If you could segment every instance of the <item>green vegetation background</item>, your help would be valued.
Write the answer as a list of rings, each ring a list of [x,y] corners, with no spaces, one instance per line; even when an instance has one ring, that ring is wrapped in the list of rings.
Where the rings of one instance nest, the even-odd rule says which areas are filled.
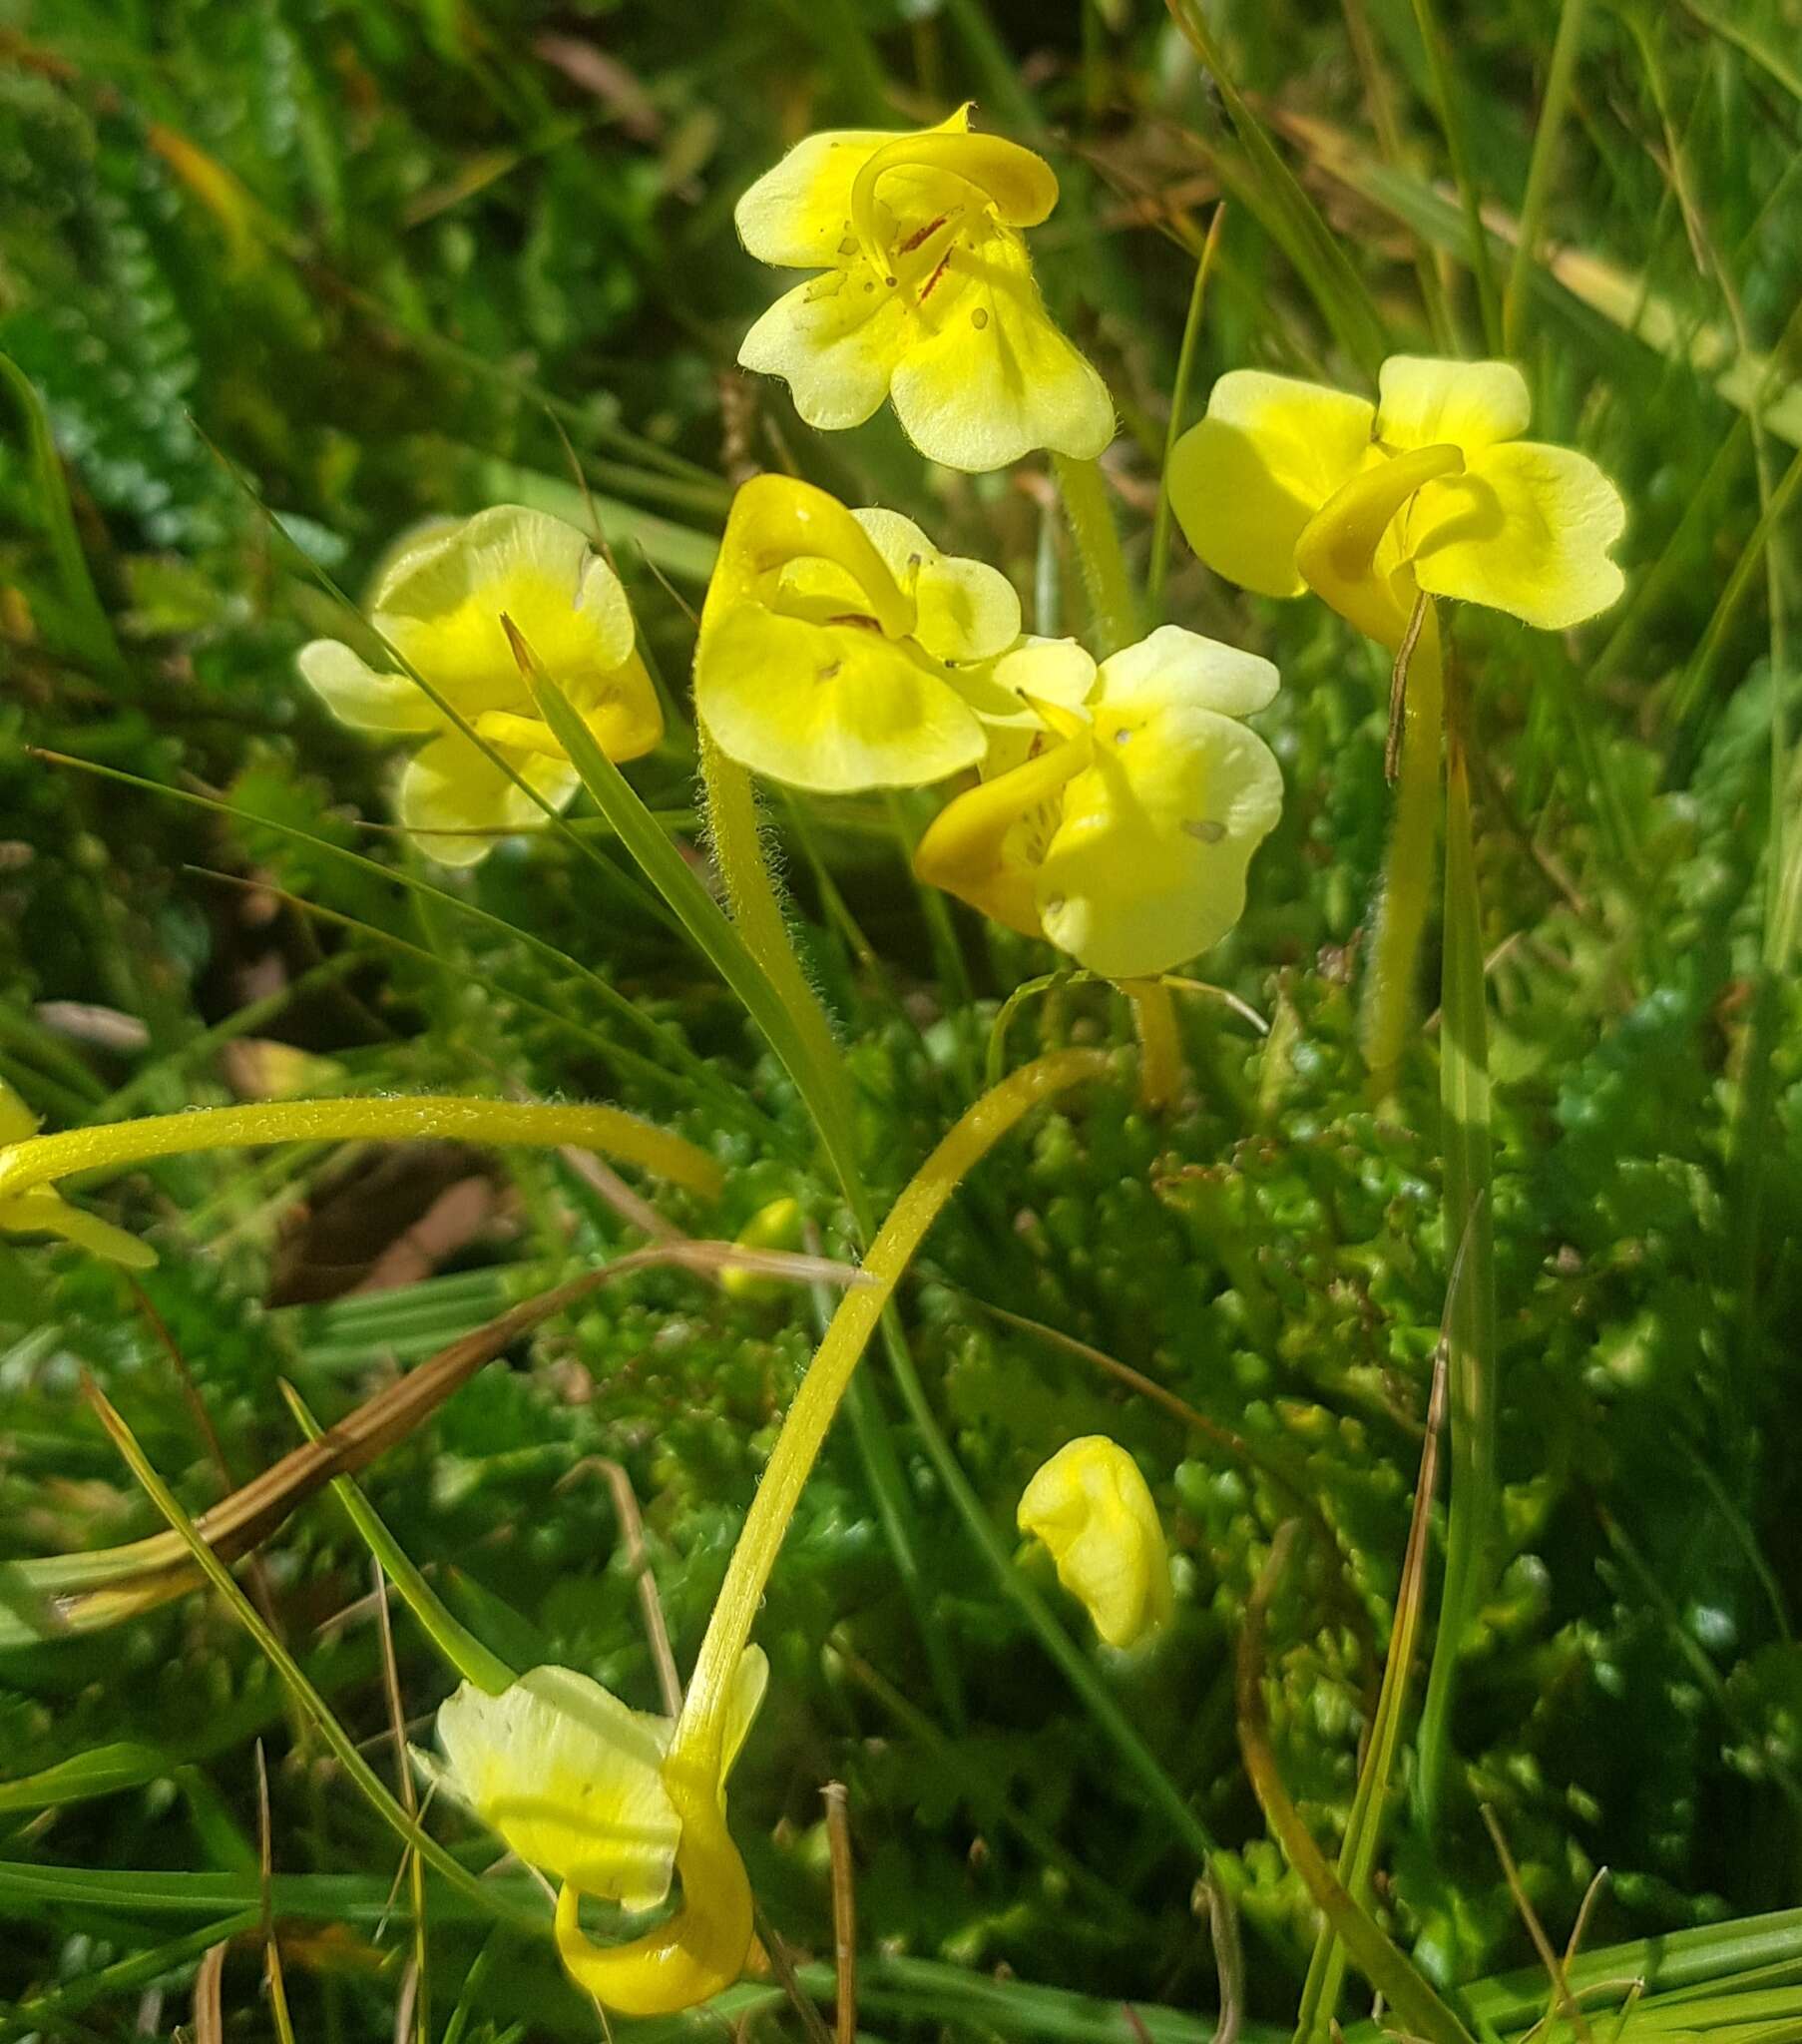
[[[1042,631],[1081,626],[1080,590],[1043,477],[927,475],[888,420],[824,441],[731,367],[737,336],[772,288],[731,235],[735,195],[806,129],[934,119],[959,98],[1055,158],[1066,201],[1034,244],[1048,292],[1119,394],[1119,508],[1142,564],[1198,231],[1229,200],[1190,400],[1237,364],[1358,381],[1209,83],[1150,1],[977,1],[0,0],[0,342],[42,396],[73,494],[78,557],[57,535],[56,488],[9,390],[0,449],[0,1073],[54,1123],[224,1099],[246,1087],[503,1087],[621,1099],[701,1139],[735,1166],[719,1234],[797,1187],[833,1238],[798,1106],[731,1001],[659,921],[555,839],[509,844],[453,893],[556,944],[629,996],[637,1033],[507,930],[385,876],[423,868],[381,824],[387,760],[334,726],[294,679],[295,647],[344,621],[313,568],[354,591],[412,521],[516,499],[585,519],[579,467],[675,695],[731,480],[782,463],[1009,569]],[[1475,1642],[1455,1722],[1455,1793],[1431,1836],[1399,1810],[1381,1897],[1400,1940],[1449,1981],[1532,1957],[1479,1806],[1492,1807],[1556,1942],[1605,1863],[1591,1944],[1789,1904],[1802,1844],[1796,1328],[1802,1325],[1802,1008],[1768,963],[1775,733],[1795,705],[1784,623],[1802,406],[1792,344],[1802,277],[1802,94],[1794,0],[1592,0],[1521,310],[1537,433],[1590,450],[1631,505],[1626,603],[1570,644],[1471,616],[1459,648],[1476,693],[1479,855],[1491,973],[1508,1563]],[[1334,1527],[1353,1600],[1322,1553],[1279,1607],[1272,1650],[1278,1758],[1311,1825],[1331,1845],[1347,1812],[1402,1550],[1446,1281],[1431,1024],[1394,1116],[1370,1112],[1352,1045],[1350,980],[1384,833],[1383,665],[1320,608],[1245,600],[1177,551],[1169,615],[1275,658],[1286,688],[1264,725],[1289,786],[1241,927],[1204,968],[1272,1020],[1267,1043],[1220,1006],[1184,1006],[1195,1104],[1151,1125],[1122,1089],[1043,1123],[990,1164],[932,1239],[905,1303],[933,1400],[1000,1527],[1036,1461],[1077,1432],[1114,1432],[1153,1474],[1181,1571],[1178,1633],[1149,1668],[1106,1675],[1207,1826],[1239,1855],[1254,2017],[1288,2021],[1313,1933],[1307,1897],[1266,1837],[1235,1747],[1230,1652],[1285,1494],[1025,1319],[1143,1369],[1297,1476]],[[848,1784],[863,1947],[1094,1995],[1212,2004],[1189,1860],[996,1591],[895,1408],[941,1653],[928,1657],[849,1444],[836,1435],[788,1542],[763,1621],[772,1697],[734,1786],[734,1821],[771,1923],[796,1946],[830,1953],[820,1784]],[[292,1445],[279,1376],[325,1416],[507,1304],[640,1239],[563,1164],[281,1155],[171,1162],[107,1195],[163,1252],[141,1292],[65,1252],[0,1246],[0,1554],[57,1554],[156,1530],[78,1394],[91,1369],[195,1510],[223,1484],[170,1350],[179,1349],[238,1481]],[[278,1685],[223,1611],[195,1597],[108,1634],[0,1655],[0,2025],[89,2038],[182,2019],[205,1933],[256,1893],[255,1739],[265,1744],[296,2023],[313,2036],[387,2036],[406,1938],[393,1841],[293,1728]],[[733,1302],[690,1277],[648,1274],[491,1367],[367,1480],[380,1511],[467,1619],[513,1659],[580,1665],[647,1707],[657,1692],[601,1456],[631,1472],[678,1662],[692,1653],[744,1502],[817,1327],[806,1295]],[[1485,350],[1435,84],[1409,0],[1202,0],[1233,71],[1370,288],[1394,348]],[[847,803],[774,811],[816,971],[846,1029],[874,1177],[892,1190],[977,1088],[997,1001],[1050,958],[917,895],[903,861],[913,811]],[[1441,1],[1456,120],[1504,276],[1565,0]],[[327,1499],[285,1529],[261,1565],[283,1631],[346,1723],[389,1766],[366,1552]],[[593,2029],[543,1953],[515,1949],[463,1997],[465,2035]],[[1025,1986],[977,2014],[923,1987],[870,2025],[1066,2035]],[[330,1297],[471,1169],[470,1210],[390,1290]],[[1109,997],[1073,988],[1022,1009],[1010,1045],[1126,1034]],[[692,755],[681,724],[635,780],[676,829],[690,822]],[[481,1940],[449,1901],[432,1923],[440,2023]],[[418,1738],[448,1679],[403,1616],[400,1679]],[[32,746],[224,800],[234,814],[44,763]],[[644,1027],[676,1034],[730,1083],[699,1095]],[[239,2034],[265,2025],[249,1960],[231,1962],[225,2005]],[[445,1811],[432,1821],[481,1865],[483,1841]]]

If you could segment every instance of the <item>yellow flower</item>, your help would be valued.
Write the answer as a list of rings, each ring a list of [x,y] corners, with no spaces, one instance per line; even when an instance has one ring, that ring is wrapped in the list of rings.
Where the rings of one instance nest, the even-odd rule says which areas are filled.
[[[765,474],[743,485],[734,500],[703,609],[694,672],[696,709],[714,742],[727,757],[769,777],[815,791],[840,792],[925,784],[981,761],[988,741],[978,705],[999,705],[983,667],[1019,639],[1020,599],[1004,576],[979,562],[942,555],[910,520],[886,510],[849,511],[824,491],[789,478]]]
[[[952,800],[925,832],[915,853],[918,874],[1011,927],[1047,938],[1097,973],[1124,980],[1162,973],[1216,943],[1243,913],[1247,862],[1281,813],[1281,771],[1267,746],[1239,720],[1269,704],[1279,683],[1271,664],[1169,625],[1104,663],[1073,708],[1070,697],[1081,674],[1067,648],[1022,649],[1036,659],[1031,681],[1058,685],[1024,690],[1052,737],[1018,765],[1018,734],[998,739],[988,779]]]
[[[1418,592],[1487,605],[1545,629],[1565,629],[1599,613],[1618,599],[1624,579],[1608,552],[1625,528],[1625,510],[1614,486],[1593,462],[1576,451],[1522,440],[1531,413],[1527,384],[1513,364],[1396,356],[1379,371],[1379,402],[1260,371],[1230,371],[1213,386],[1206,416],[1177,442],[1168,479],[1172,505],[1190,543],[1207,566],[1250,591],[1288,597],[1312,587],[1362,631],[1394,651],[1404,637]]]
[[[1170,1618],[1173,1603],[1164,1535],[1148,1488],[1133,1458],[1108,1437],[1096,1435],[1070,1441],[1035,1473],[1022,1497],[1016,1518],[1022,1532],[1041,1540],[1053,1556],[1061,1584],[1085,1605],[1101,1639],[1112,1648],[1128,1648],[1149,1637]]]
[[[682,1827],[662,1776],[674,1721],[631,1709],[590,1676],[548,1665],[531,1671],[497,1696],[465,1683],[438,1711],[438,1740],[448,1763],[445,1786],[520,1856],[577,1892],[639,1911],[657,1907],[669,1893]],[[725,1768],[728,1772],[761,1703],[768,1677],[765,1656],[753,1645],[740,1660],[726,1719]]]
[[[48,1235],[66,1240],[89,1253],[130,1269],[149,1269],[157,1263],[155,1252],[127,1232],[67,1203],[50,1183],[33,1184],[11,1193],[0,1183],[0,1233]],[[0,1181],[5,1179],[8,1154],[14,1146],[35,1136],[39,1120],[6,1082],[0,1080]]]
[[[935,128],[913,133],[838,130],[806,138],[741,197],[734,219],[750,255],[773,265],[820,272],[782,296],[750,329],[738,353],[744,367],[786,378],[800,416],[813,427],[835,429],[861,424],[890,396],[903,429],[928,459],[968,472],[996,470],[1041,447],[1089,460],[1114,437],[1114,406],[1101,376],[1050,319],[1041,300],[1021,230],[1043,223],[1058,202],[1058,181],[1045,161],[1013,142],[970,132],[967,105]]]
[[[662,734],[662,711],[636,648],[632,614],[619,580],[577,529],[547,514],[502,505],[432,534],[403,550],[376,587],[370,622],[407,665],[425,679],[529,785],[557,808],[568,805],[580,776],[536,709],[500,621],[506,614],[578,711],[603,751],[618,762],[638,758],[655,746]],[[316,640],[298,656],[301,673],[343,724],[390,736],[434,734],[405,766],[395,802],[399,819],[442,864],[472,865],[493,849],[494,833],[542,828],[544,813],[528,793],[452,723],[407,674],[374,671],[348,645]]]

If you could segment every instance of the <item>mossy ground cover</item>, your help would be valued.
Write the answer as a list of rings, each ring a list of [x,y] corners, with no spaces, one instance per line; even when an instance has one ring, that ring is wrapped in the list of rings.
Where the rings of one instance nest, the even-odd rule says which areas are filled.
[[[630,769],[651,815],[703,871],[688,713],[695,614],[733,487],[759,467],[908,511],[947,549],[1004,567],[1031,630],[1083,632],[1084,583],[1041,462],[1003,476],[927,469],[886,416],[810,434],[736,345],[770,281],[736,247],[731,207],[798,135],[825,126],[908,127],[975,97],[987,122],[1055,162],[1063,200],[1034,240],[1039,275],[1063,324],[1104,369],[1124,430],[1106,465],[1134,574],[1147,574],[1180,339],[1215,207],[1225,210],[1186,382],[1191,419],[1219,373],[1257,365],[1364,389],[1383,352],[1506,352],[1522,363],[1538,435],[1584,449],[1617,481],[1631,511],[1615,610],[1568,636],[1466,607],[1455,625],[1470,700],[1480,942],[1489,999],[1500,1536],[1429,1781],[1406,1714],[1372,1907],[1476,2029],[1526,2030],[1552,1992],[1501,1977],[1579,1933],[1595,2026],[1794,2034],[1802,1754],[1794,1399],[1802,1320],[1802,1019],[1790,968],[1799,835],[1786,736],[1796,696],[1791,502],[1802,474],[1797,22],[1786,0],[1151,7],[333,5],[333,0],[0,6],[0,1074],[51,1126],[322,1091],[508,1093],[615,1101],[682,1133],[727,1167],[721,1202],[658,1196],[668,1225],[729,1241],[779,1198],[830,1257],[853,1235],[804,1103],[741,1007],[588,807],[450,876],[388,827],[390,756],[336,726],[295,677],[300,645],[349,630],[333,585],[355,594],[416,522],[504,501],[599,520],[672,713],[655,755]],[[982,1164],[931,1237],[899,1294],[923,1407],[878,1345],[807,1489],[759,1623],[770,1701],[732,1780],[766,1942],[800,1969],[657,2033],[750,2021],[795,2032],[830,2000],[834,1892],[822,1785],[844,1783],[868,2034],[1206,2036],[1223,2001],[1258,2035],[1292,2027],[1321,1918],[1256,1793],[1235,1684],[1247,1651],[1301,1821],[1330,1857],[1353,1814],[1394,1622],[1457,1242],[1446,1240],[1436,915],[1413,1040],[1393,1099],[1374,1100],[1359,1056],[1358,982],[1389,813],[1386,661],[1321,606],[1246,597],[1170,542],[1163,611],[1268,656],[1284,689],[1259,720],[1287,788],[1248,906],[1178,1001],[1188,1087],[1167,1114],[1138,1103],[1125,1000],[913,881],[908,855],[933,806],[774,793],[767,805],[808,968],[839,1029],[879,1213],[993,1064],[1061,1045],[1120,1046],[1108,1080],[1053,1106]],[[260,2035],[277,2021],[262,1983],[266,1907],[297,2032],[335,2038],[592,2034],[595,2011],[563,1981],[516,1866],[486,1884],[508,1921],[434,1873],[420,1929],[400,1846],[227,1610],[191,1593],[116,1624],[75,1631],[0,1574],[0,2019],[13,2033]],[[91,1376],[194,1513],[287,1454],[298,1439],[282,1380],[326,1423],[505,1309],[640,1247],[643,1217],[557,1153],[292,1149],[164,1160],[92,1196],[158,1247],[136,1278],[45,1245],[0,1244],[0,1552],[10,1561],[110,1547],[163,1529],[101,1430],[82,1385]],[[648,1268],[511,1344],[358,1481],[401,1547],[475,1635],[516,1667],[545,1661],[657,1706],[658,1671],[635,1559],[641,1537],[677,1667],[685,1669],[783,1412],[834,1302],[829,1286],[722,1286],[701,1271]],[[403,1609],[386,1682],[368,1550],[339,1498],[305,1502],[239,1573],[350,1737],[391,1783],[396,1715],[427,1746],[450,1672]],[[1175,1561],[1176,1619],[1155,1655],[1121,1662],[1095,1649],[1013,1511],[1030,1473],[1065,1440],[1107,1433],[1135,1454]],[[466,1866],[489,1866],[495,1841],[448,1806],[425,1823]],[[1304,1529],[1248,1648],[1247,1612],[1281,1526]],[[1210,1957],[1199,1878],[1244,1934],[1242,1967]],[[1736,1996],[1665,2007],[1651,1984],[1733,1983]],[[1030,1612],[1049,1610],[1089,1680],[1074,1684]]]

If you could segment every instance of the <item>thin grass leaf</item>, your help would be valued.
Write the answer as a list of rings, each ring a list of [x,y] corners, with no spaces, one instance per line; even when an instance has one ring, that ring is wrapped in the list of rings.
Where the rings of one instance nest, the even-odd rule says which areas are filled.
[[[500,1695],[518,1679],[515,1671],[492,1653],[449,1612],[368,1502],[360,1487],[349,1476],[332,1477],[329,1487],[381,1570],[440,1652],[462,1678],[491,1695]],[[283,1379],[278,1386],[307,1442],[319,1442],[324,1432],[293,1385]]]
[[[147,1458],[133,1433],[92,1378],[85,1387],[89,1401],[135,1477],[187,1548],[206,1579],[282,1678],[344,1772],[378,1815],[452,1887],[489,1914],[546,1937],[551,1929],[548,1914],[514,1904],[493,1884],[479,1880],[410,1817],[383,1785],[285,1645],[272,1632]]]
[[[8,353],[0,350],[0,381],[10,394],[23,423],[27,464],[64,602],[57,624],[69,649],[104,678],[118,683],[128,677],[127,666],[108,614],[100,601],[77,531],[62,463],[54,442],[47,413],[35,387]]]
[[[1294,262],[1348,354],[1372,380],[1388,349],[1385,326],[1377,306],[1340,244],[1276,150],[1261,120],[1235,85],[1201,0],[1166,0],[1173,20],[1215,82],[1234,130],[1256,176],[1240,189],[1239,196]]]
[[[1278,1530],[1246,1611],[1237,1660],[1237,1691],[1241,1752],[1258,1800],[1284,1854],[1334,1928],[1355,1964],[1414,2037],[1436,2044],[1476,2044],[1469,2029],[1343,1883],[1321,1853],[1284,1787],[1270,1743],[1263,1693],[1264,1635],[1269,1607],[1284,1578],[1300,1527],[1291,1520]]]
[[[1529,273],[1538,259],[1545,208],[1558,158],[1558,147],[1572,92],[1588,0],[1563,0],[1521,207],[1518,236],[1504,295],[1502,314],[1502,343],[1505,354],[1518,354],[1524,321]]]

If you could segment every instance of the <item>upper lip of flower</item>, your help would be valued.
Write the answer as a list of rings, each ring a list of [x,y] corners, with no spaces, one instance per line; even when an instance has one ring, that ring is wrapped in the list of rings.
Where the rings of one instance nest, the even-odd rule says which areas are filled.
[[[854,246],[888,286],[903,282],[901,256],[920,254],[948,227],[954,241],[959,234],[979,235],[986,224],[1020,229],[1040,224],[1056,206],[1057,184],[1047,165],[1027,150],[1000,137],[937,129],[899,137],[875,151],[859,170],[851,189],[851,221]],[[947,198],[924,222],[905,224],[905,231],[894,238],[885,236],[878,208],[877,188],[886,175],[903,168],[938,173],[961,184],[982,201],[979,208]],[[913,268],[925,272],[925,282],[913,293],[917,303],[932,290],[950,257],[950,248],[930,250]]]

